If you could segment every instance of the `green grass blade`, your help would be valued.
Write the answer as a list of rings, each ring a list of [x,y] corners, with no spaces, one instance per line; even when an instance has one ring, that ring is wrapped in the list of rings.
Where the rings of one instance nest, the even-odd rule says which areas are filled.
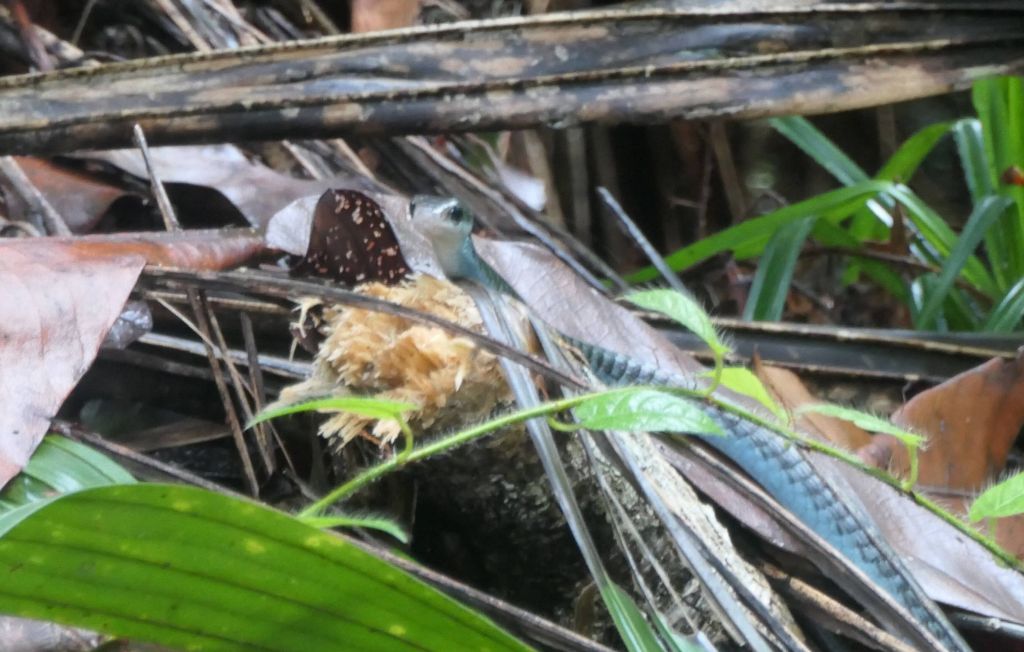
[[[617,629],[623,637],[627,650],[634,652],[662,652],[664,649],[660,643],[654,629],[647,621],[629,595],[614,583],[609,583],[601,594],[616,624]]]
[[[981,124],[977,119],[967,118],[956,122],[953,132],[958,154],[969,192],[974,203],[979,202],[982,198],[993,194],[993,186],[985,149],[984,138]]]
[[[1024,89],[1020,77],[1005,77],[979,81],[974,85],[972,95],[982,130],[987,166],[991,187],[1012,196],[1017,206],[1015,218],[1003,221],[988,243],[996,245],[995,250],[989,254],[999,256],[992,264],[1006,269],[1000,288],[1004,290],[1024,274],[1024,247],[1014,245],[1024,242],[1024,187],[1003,187],[1001,180],[1002,173],[1011,166],[1024,167],[1024,143],[1020,142],[1024,135]]]
[[[805,118],[796,116],[771,119],[771,125],[824,168],[845,186],[851,186],[869,180],[868,175],[826,136]],[[873,200],[857,210],[849,230],[862,242],[867,239],[884,239],[887,235],[892,218],[882,196],[882,201]]]
[[[931,288],[918,316],[918,328],[929,328],[952,288],[953,284],[973,252],[981,242],[988,231],[1004,212],[1011,202],[1010,198],[999,196],[991,196],[983,199],[972,213],[964,227],[956,244],[946,260],[936,281]]]
[[[181,649],[209,651],[325,652],[350,649],[387,652],[402,650],[529,650],[488,620],[417,580],[339,538],[259,505],[188,487],[142,484],[86,490],[57,499],[18,523],[0,539],[0,613],[40,618]]]
[[[722,252],[730,251],[740,258],[758,256],[777,230],[785,225],[811,217],[825,216],[837,220],[847,216],[872,198],[895,187],[892,183],[884,181],[867,181],[848,187],[840,188],[746,221],[712,235],[667,256],[665,260],[673,270],[680,271]],[[627,277],[628,281],[638,283],[651,280],[659,274],[653,267],[647,267]]]
[[[899,147],[890,157],[875,176],[876,179],[908,183],[911,179],[922,162],[949,131],[953,128],[956,122],[948,121],[930,125],[919,130],[906,140]]]
[[[838,147],[819,130],[805,118],[798,116],[788,116],[769,120],[771,126],[792,142],[846,186],[851,186],[868,180],[869,176]]]
[[[813,217],[786,225],[779,229],[769,242],[759,262],[743,315],[743,319],[760,321],[771,320],[776,321],[781,319],[793,274],[801,249],[816,221]]]
[[[956,245],[958,237],[941,216],[916,195],[910,188],[902,185],[896,185],[888,193],[902,204],[910,220],[931,251],[927,252],[915,252],[923,260],[939,264],[950,255]],[[972,254],[963,265],[963,279],[987,296],[997,296],[999,292],[994,280],[989,272],[977,257]]]

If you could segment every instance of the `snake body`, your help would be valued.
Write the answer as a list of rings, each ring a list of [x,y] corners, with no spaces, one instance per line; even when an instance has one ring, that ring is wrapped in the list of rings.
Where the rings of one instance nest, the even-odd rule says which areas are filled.
[[[730,459],[766,489],[777,501],[842,554],[904,607],[948,650],[965,651],[971,650],[942,612],[925,593],[864,511],[850,506],[792,443],[764,426],[710,404],[705,404],[706,412],[728,436],[702,439]],[[456,201],[419,197],[416,202],[429,213],[423,228],[446,275],[453,279],[467,279],[512,296],[518,296],[511,287],[476,251],[471,239],[472,219]],[[660,385],[686,387],[693,385],[685,379],[602,347],[562,335],[582,353],[595,375],[608,385]]]

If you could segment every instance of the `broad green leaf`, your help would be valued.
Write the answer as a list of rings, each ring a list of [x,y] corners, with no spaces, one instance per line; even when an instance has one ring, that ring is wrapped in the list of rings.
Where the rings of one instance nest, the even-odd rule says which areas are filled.
[[[592,430],[610,430],[656,432],[701,435],[724,435],[723,431],[705,412],[699,402],[675,394],[648,388],[639,387],[625,389],[597,396],[578,405],[573,412],[581,427]]]
[[[735,392],[748,396],[756,400],[782,421],[785,422],[788,418],[786,411],[774,400],[768,390],[756,375],[745,367],[723,367],[721,375],[721,384]]]
[[[781,320],[796,264],[803,245],[816,221],[813,217],[780,227],[766,247],[757,267],[743,315],[743,320],[776,321]]]
[[[943,265],[942,270],[934,284],[929,289],[929,293],[917,317],[916,326],[921,329],[932,328],[934,318],[949,294],[954,282],[972,254],[992,226],[1002,215],[1011,202],[1010,198],[994,195],[982,199],[976,206],[964,227],[955,245]]]
[[[726,354],[731,350],[722,342],[714,328],[709,316],[693,298],[673,290],[658,289],[632,293],[623,298],[641,308],[663,314],[676,321],[702,339],[716,355]]]
[[[10,529],[0,540],[0,613],[53,621],[184,650],[308,652],[346,650],[386,651],[409,650],[529,650],[482,616],[344,540],[260,505],[189,487],[146,484],[89,489],[54,500]]]
[[[654,631],[631,598],[620,587],[613,583],[609,583],[602,592],[602,597],[613,619],[627,649],[631,652],[660,652],[664,649]]]
[[[320,516],[298,517],[305,524],[321,529],[340,527],[350,528],[354,527],[377,530],[386,533],[403,544],[407,544],[411,539],[409,533],[393,519],[381,516],[331,514],[333,515]]]
[[[758,217],[747,220],[710,236],[670,254],[664,259],[673,270],[680,271],[724,251],[732,251],[741,259],[759,254],[775,232],[784,225],[810,217],[826,216],[841,219],[863,205],[870,199],[893,188],[895,184],[885,181],[867,181],[848,187],[840,188],[782,208]],[[629,282],[644,282],[657,277],[658,272],[651,266],[626,277]]]
[[[867,431],[891,435],[899,440],[905,445],[917,448],[924,444],[925,438],[907,431],[879,417],[853,409],[831,404],[811,404],[800,407],[796,412],[801,413],[812,412],[848,421]]]
[[[396,419],[406,412],[417,409],[417,405],[373,397],[351,396],[339,396],[341,397],[322,398],[265,410],[258,414],[247,424],[247,428],[262,422],[282,416],[298,413],[318,410],[329,411],[347,412],[374,419]]]
[[[111,459],[87,446],[58,435],[51,434],[46,436],[37,448],[23,470],[0,493],[0,513],[35,502],[49,500],[61,494],[87,488],[136,482],[131,474]]]
[[[986,332],[992,332],[1007,333],[1019,330],[1024,313],[1024,278],[1015,283],[993,309],[981,329]]]
[[[989,518],[997,518],[1013,516],[1024,512],[1024,473],[1019,473],[1006,480],[987,489],[973,502],[969,511],[969,519],[974,522]]]

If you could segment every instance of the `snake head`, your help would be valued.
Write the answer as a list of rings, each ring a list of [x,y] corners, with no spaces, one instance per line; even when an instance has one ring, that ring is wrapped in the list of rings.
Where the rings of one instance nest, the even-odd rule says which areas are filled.
[[[422,195],[417,195],[412,200],[410,206],[413,227],[429,240],[442,269],[449,278],[459,278],[464,276],[465,255],[467,247],[471,247],[471,237],[473,226],[473,216],[457,199]]]

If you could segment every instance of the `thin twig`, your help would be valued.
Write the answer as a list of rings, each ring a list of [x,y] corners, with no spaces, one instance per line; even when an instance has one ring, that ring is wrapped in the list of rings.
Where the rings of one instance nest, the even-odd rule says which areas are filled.
[[[63,435],[73,439],[85,442],[109,453],[170,476],[184,483],[192,485],[224,495],[239,497],[243,496],[226,487],[211,482],[186,470],[165,463],[130,448],[111,441],[103,436],[62,420],[54,420],[51,424],[51,428]]]
[[[37,214],[42,222],[34,225],[38,228],[44,228],[49,235],[66,236],[71,236],[72,233],[64,219],[29,178],[14,158],[10,156],[2,156],[0,160],[0,172],[8,181],[12,189],[28,207],[30,214]]]
[[[188,288],[186,292],[199,329],[208,360],[243,467],[251,496],[258,496],[259,487],[252,462],[246,444],[243,430],[235,408],[234,403],[212,343],[210,322],[213,317],[202,290]],[[144,134],[140,126],[136,123],[133,127],[133,138],[141,153],[150,178],[151,188],[168,231],[173,232],[182,230],[175,214],[164,186],[155,171]],[[246,405],[240,379],[236,388],[242,406]],[[229,357],[224,346],[224,358]]]
[[[285,278],[255,271],[237,272],[214,272],[206,271],[192,272],[175,269],[146,267],[140,280],[144,283],[156,283],[162,288],[175,289],[202,287],[212,290],[259,293],[267,296],[293,300],[297,297],[312,296],[324,301],[344,304],[406,318],[412,321],[438,326],[446,331],[469,339],[482,348],[496,355],[509,358],[552,380],[571,386],[582,387],[584,383],[555,369],[538,359],[453,322],[403,306],[320,282]]]
[[[635,223],[626,213],[621,206],[606,188],[598,187],[597,192],[612,213],[624,227],[628,234],[637,244],[666,281],[671,288],[684,295],[690,296],[690,292],[668,265],[664,259],[652,245]]]

